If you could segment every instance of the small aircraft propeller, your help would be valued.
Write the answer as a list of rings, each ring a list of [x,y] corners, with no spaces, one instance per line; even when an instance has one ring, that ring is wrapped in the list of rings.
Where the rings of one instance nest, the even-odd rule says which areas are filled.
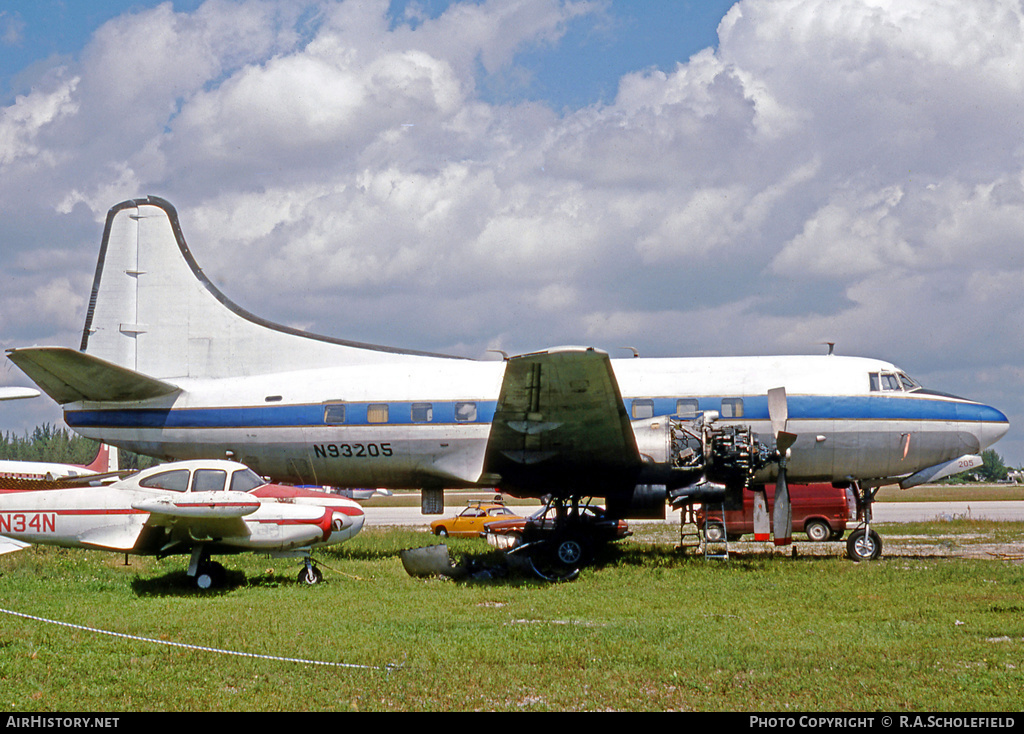
[[[774,507],[772,519],[772,530],[775,546],[787,545],[792,542],[792,512],[787,479],[787,463],[789,450],[798,437],[787,431],[788,415],[788,403],[785,387],[768,390],[768,408],[776,443],[776,449],[779,455],[779,467],[774,500]],[[757,503],[755,497],[755,536],[757,532]],[[767,524],[767,511],[764,507],[762,524]]]

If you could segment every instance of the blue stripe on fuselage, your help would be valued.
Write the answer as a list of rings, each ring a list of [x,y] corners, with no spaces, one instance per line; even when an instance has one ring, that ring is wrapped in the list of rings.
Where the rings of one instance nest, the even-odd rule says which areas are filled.
[[[123,428],[130,429],[288,427],[375,425],[484,424],[492,422],[497,401],[432,401],[433,419],[427,422],[411,421],[412,401],[389,402],[387,421],[370,423],[367,419],[367,408],[387,401],[346,403],[346,420],[339,424],[325,424],[323,404],[168,409],[122,408],[103,410],[73,410],[65,412],[65,421],[72,427]],[[959,421],[981,423],[1005,423],[1009,420],[999,411],[984,404],[934,398],[888,395],[853,396],[794,396],[788,399],[790,420],[841,420]],[[766,395],[743,397],[743,415],[729,420],[756,421],[769,419]],[[477,409],[475,421],[455,421],[455,407],[458,402],[475,402]],[[677,398],[653,398],[654,415],[674,415],[677,409]],[[721,410],[722,397],[699,398],[699,411]],[[627,399],[625,405],[628,413],[633,400]]]

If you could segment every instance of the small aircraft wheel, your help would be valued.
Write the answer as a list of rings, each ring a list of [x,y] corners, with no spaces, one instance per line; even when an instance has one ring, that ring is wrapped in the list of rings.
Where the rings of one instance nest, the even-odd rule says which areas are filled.
[[[297,581],[301,584],[315,585],[320,583],[323,579],[322,572],[314,566],[304,567],[300,570]]]
[[[226,578],[226,572],[224,568],[220,563],[209,561],[200,565],[194,579],[196,587],[201,590],[210,590],[222,586]]]
[[[857,562],[874,560],[880,557],[882,549],[882,543],[880,538],[874,530],[867,532],[863,528],[853,531],[847,541],[847,552],[850,559]]]
[[[721,542],[725,537],[725,532],[723,526],[717,522],[710,522],[705,525],[704,531],[706,541],[711,542]]]
[[[805,525],[805,531],[810,541],[815,542],[824,542],[830,539],[832,532],[830,526],[825,522],[821,520],[810,520]]]

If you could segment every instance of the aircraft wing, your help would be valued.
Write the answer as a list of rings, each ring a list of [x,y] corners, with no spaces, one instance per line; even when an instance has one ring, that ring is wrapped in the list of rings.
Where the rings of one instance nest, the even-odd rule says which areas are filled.
[[[256,511],[261,504],[259,499],[246,493],[227,491],[212,492],[199,492],[162,496],[133,503],[131,508],[151,513],[147,525],[170,527],[175,534],[184,533],[196,540],[213,537],[247,536],[249,532],[243,517]]]
[[[31,347],[8,350],[8,357],[48,395],[60,404],[79,401],[94,401],[99,402],[141,400],[171,394],[180,389],[176,386],[78,351],[63,347]]]
[[[642,462],[608,354],[589,348],[564,348],[518,356],[508,360],[487,446],[485,468],[487,473],[500,475],[502,490],[521,495],[565,494],[570,489],[578,493],[583,486],[592,485],[582,493],[601,495],[603,487],[621,487],[622,481],[636,474]]]

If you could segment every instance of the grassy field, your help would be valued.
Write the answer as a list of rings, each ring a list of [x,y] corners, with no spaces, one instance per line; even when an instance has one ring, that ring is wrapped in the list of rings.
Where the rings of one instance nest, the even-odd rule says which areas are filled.
[[[895,556],[860,565],[837,556],[736,556],[725,562],[677,553],[670,542],[679,529],[653,524],[637,528],[637,536],[617,545],[573,583],[546,584],[514,576],[486,583],[412,578],[404,572],[397,552],[435,542],[423,531],[370,529],[319,559],[327,582],[314,588],[296,584],[297,563],[250,555],[222,558],[230,570],[228,590],[203,595],[189,589],[182,558],[159,560],[47,548],[34,548],[0,557],[0,702],[7,711],[636,710],[829,711],[1020,711],[1024,686],[1024,567],[1018,561]],[[883,533],[932,533],[978,543],[995,535],[1020,539],[1022,524],[959,521],[955,524],[877,527]],[[477,540],[449,540],[451,553],[488,560],[488,546]],[[237,656],[191,646],[245,653]]]

